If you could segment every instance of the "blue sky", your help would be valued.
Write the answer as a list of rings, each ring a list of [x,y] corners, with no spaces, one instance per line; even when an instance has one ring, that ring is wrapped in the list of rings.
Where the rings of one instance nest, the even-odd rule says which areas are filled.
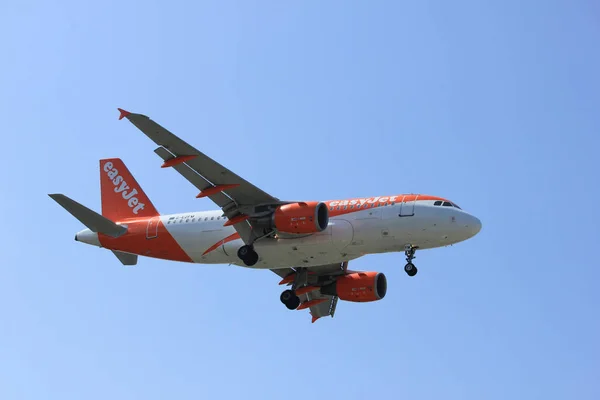
[[[599,399],[600,353],[598,231],[598,147],[600,84],[600,7],[593,1],[499,2],[455,1],[391,2],[326,1],[96,2],[63,1],[56,3],[24,0],[0,3],[0,73],[4,188],[0,202],[5,214],[1,238],[0,321],[0,399],[308,398],[358,399],[373,397],[436,399]],[[412,192],[446,196],[482,220],[484,228],[477,237],[456,246],[417,253],[418,275],[412,279],[404,274],[402,253],[368,256],[350,263],[353,269],[382,271],[388,276],[389,292],[382,302],[364,304],[340,303],[335,317],[311,324],[308,312],[290,312],[281,305],[275,273],[233,267],[189,265],[142,258],[135,268],[123,268],[111,253],[72,241],[81,225],[45,195],[59,191],[99,211],[99,158],[122,157],[161,213],[213,209],[209,199],[195,200],[196,189],[173,171],[162,169],[152,143],[128,123],[118,120],[117,106],[144,113],[266,191],[280,198],[330,199]]]

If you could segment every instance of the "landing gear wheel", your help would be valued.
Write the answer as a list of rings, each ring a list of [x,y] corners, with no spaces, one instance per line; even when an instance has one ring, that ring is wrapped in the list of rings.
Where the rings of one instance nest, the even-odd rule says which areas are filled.
[[[253,249],[252,252],[248,255],[246,259],[243,260],[243,261],[247,266],[251,266],[255,265],[258,261],[259,260],[259,256]]]
[[[253,246],[245,245],[241,247],[240,247],[237,252],[238,257],[243,260],[243,259],[247,257],[249,253],[253,250],[252,247]]]
[[[415,247],[411,245],[406,245],[405,247],[405,251],[406,259],[407,263],[404,268],[405,272],[411,277],[416,275],[417,273],[417,269],[412,262],[412,260],[417,257],[415,257],[416,247]]]
[[[300,304],[300,300],[298,296],[291,290],[284,290],[280,296],[281,301],[287,308],[291,310],[295,310]]]
[[[411,263],[410,262],[406,264],[404,268],[405,272],[411,277],[416,275],[418,271],[416,267]]]
[[[254,250],[252,246],[248,245],[244,245],[238,249],[237,256],[243,261],[246,266],[251,266],[255,265],[258,261],[259,257],[255,250]]]

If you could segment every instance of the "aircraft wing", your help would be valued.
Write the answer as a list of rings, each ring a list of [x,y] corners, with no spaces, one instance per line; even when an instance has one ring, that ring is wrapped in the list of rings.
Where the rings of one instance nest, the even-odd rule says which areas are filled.
[[[299,280],[296,291],[301,303],[298,310],[309,308],[313,323],[321,317],[330,316],[334,316],[338,300],[338,296],[326,295],[321,293],[315,283],[319,282],[320,284],[329,283],[333,277],[345,274],[347,270],[347,262],[323,265],[316,267],[297,269],[288,268],[282,269],[272,269],[272,271],[284,279],[279,284],[284,284],[293,285],[295,276],[302,270],[306,271],[306,276]]]
[[[245,214],[254,213],[263,206],[286,204],[250,183],[187,143],[145,115],[132,113],[119,109],[121,114],[119,119],[126,118],[159,146],[155,151],[164,161],[162,167],[172,167],[197,188],[200,192],[197,197],[208,197],[221,208],[229,220],[228,224],[233,225],[240,235],[243,241],[247,243],[251,235],[251,224],[244,219]]]

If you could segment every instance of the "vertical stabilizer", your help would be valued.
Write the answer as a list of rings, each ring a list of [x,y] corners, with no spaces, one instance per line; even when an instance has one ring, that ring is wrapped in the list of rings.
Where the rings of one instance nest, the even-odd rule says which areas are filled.
[[[160,215],[149,199],[121,159],[114,158],[100,160],[101,201],[102,205],[102,215],[113,221],[119,221],[131,218],[141,218],[157,216]]]

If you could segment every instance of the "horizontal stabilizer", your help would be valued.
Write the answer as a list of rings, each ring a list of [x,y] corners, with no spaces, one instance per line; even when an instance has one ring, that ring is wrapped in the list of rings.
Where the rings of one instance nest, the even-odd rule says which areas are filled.
[[[138,257],[139,256],[134,254],[113,250],[114,255],[118,258],[123,265],[127,266],[136,265],[137,263]]]
[[[73,200],[62,194],[49,194],[49,196],[83,224],[93,232],[101,233],[113,237],[118,237],[126,233],[127,228],[119,225]]]

